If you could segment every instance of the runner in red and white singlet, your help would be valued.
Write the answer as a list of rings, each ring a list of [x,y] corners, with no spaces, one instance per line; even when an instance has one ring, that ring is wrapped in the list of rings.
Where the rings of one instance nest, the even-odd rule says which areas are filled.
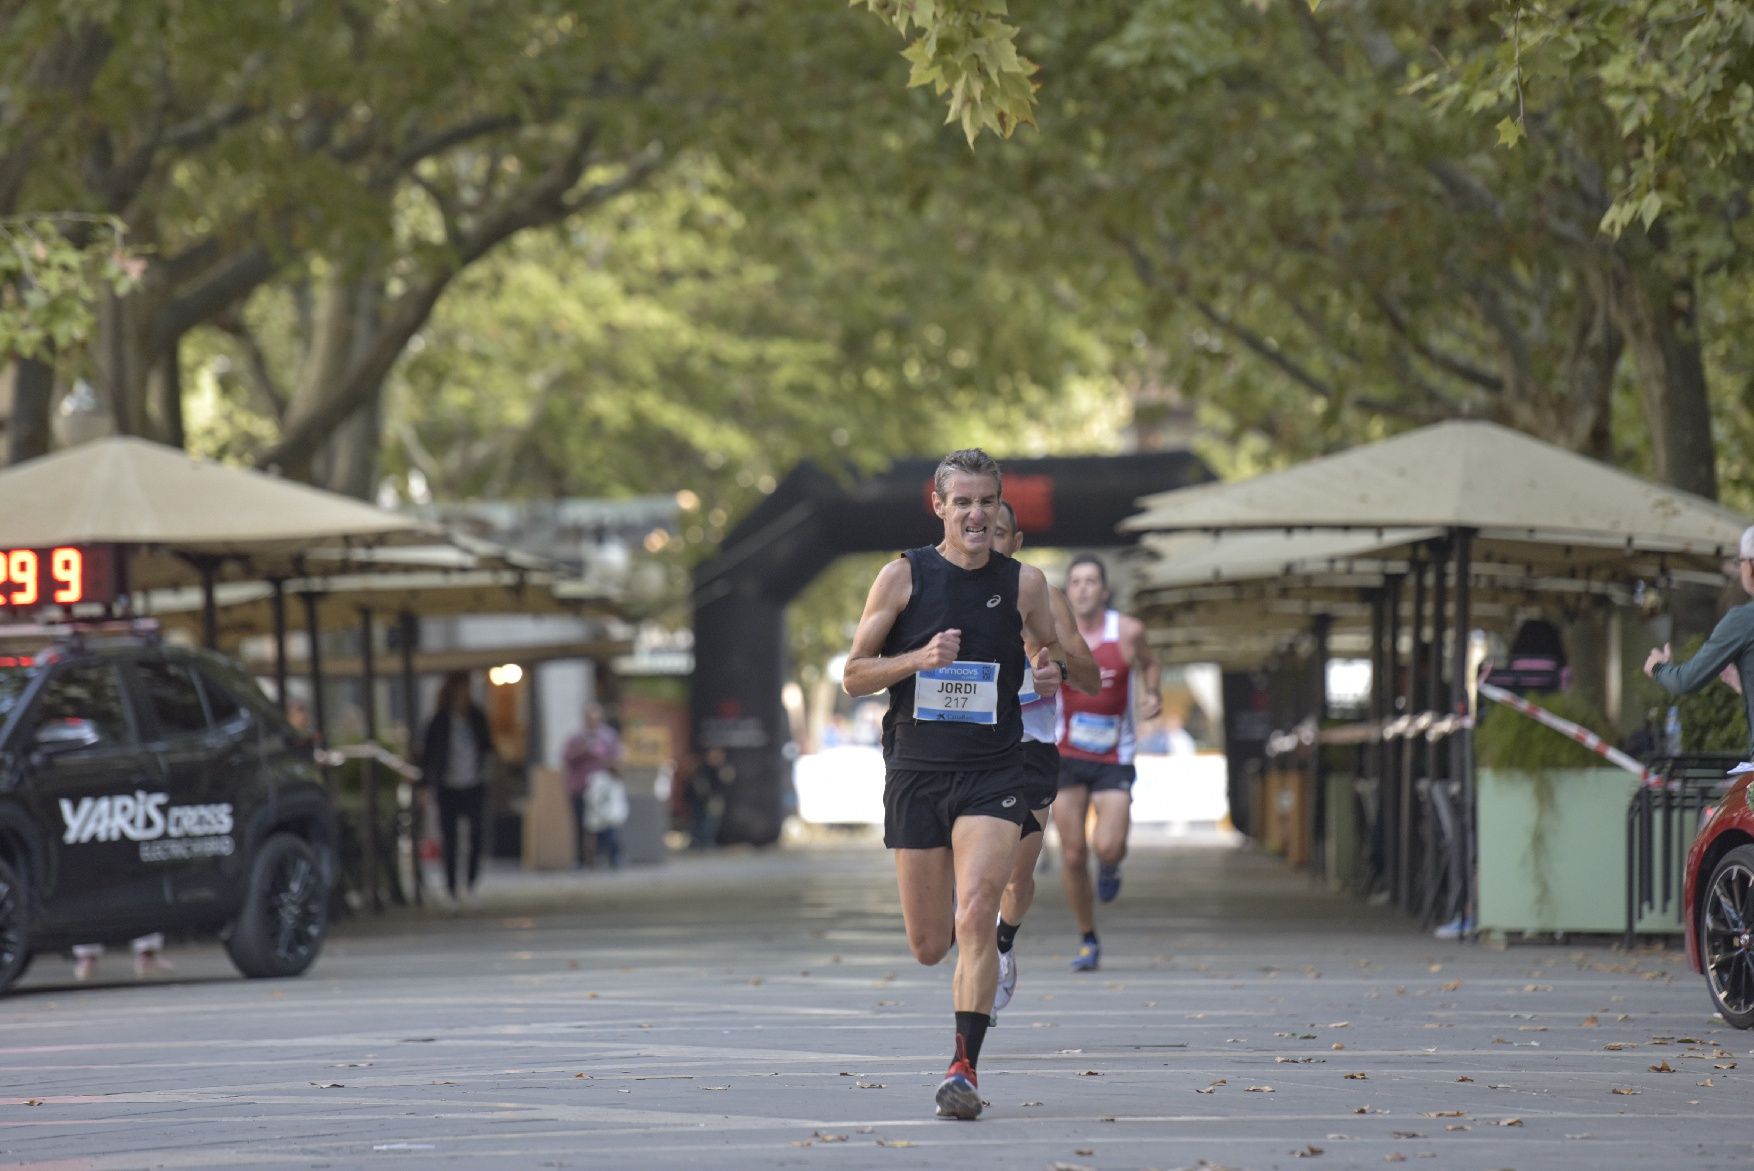
[[[1120,891],[1119,864],[1125,856],[1130,819],[1135,719],[1153,719],[1161,709],[1160,670],[1148,647],[1142,622],[1108,608],[1109,592],[1105,566],[1096,557],[1080,556],[1067,569],[1066,595],[1079,629],[1091,649],[1101,674],[1101,689],[1093,696],[1062,689],[1059,720],[1060,786],[1052,814],[1063,845],[1063,884],[1082,939],[1072,966],[1075,971],[1095,971],[1101,958],[1094,918],[1094,901],[1110,902]],[[1088,848],[1095,848],[1099,873],[1093,890],[1087,860]],[[1086,826],[1090,809],[1096,810],[1095,825],[1087,847]]]

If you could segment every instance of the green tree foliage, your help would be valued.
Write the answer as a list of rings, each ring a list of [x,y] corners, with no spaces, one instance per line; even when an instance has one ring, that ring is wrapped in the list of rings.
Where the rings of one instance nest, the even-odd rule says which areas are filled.
[[[144,260],[127,252],[125,229],[114,217],[48,216],[0,216],[0,353],[28,359],[51,360],[59,353],[88,339],[95,322],[94,305],[103,288],[120,295],[129,292],[143,268]]]
[[[1014,44],[1018,29],[1007,20],[1007,0],[853,0],[894,25],[905,37],[913,37],[903,55],[910,62],[909,87],[929,86],[948,102],[946,124],[959,124],[971,148],[983,129],[1008,139],[1018,125],[1034,125],[1035,64],[1019,55]]]
[[[1616,236],[1599,231],[1643,146],[1616,115],[1625,93],[1589,83],[1583,65],[1551,53],[1550,83],[1515,91],[1514,5],[1459,5],[1413,0],[1365,5],[1114,0],[1073,6],[1040,5],[1018,13],[1024,41],[1049,80],[1039,97],[1042,133],[998,152],[1076,246],[1090,247],[1082,222],[1124,251],[1149,293],[1152,336],[1172,378],[1245,443],[1282,458],[1459,413],[1490,416],[1603,458],[1644,450],[1656,475],[1709,496],[1715,492],[1711,401],[1699,310],[1712,262],[1661,222]],[[1692,113],[1665,113],[1677,151],[1695,125],[1732,135],[1736,60],[1714,66],[1716,52],[1741,34],[1727,14],[1721,30],[1690,40],[1675,32],[1668,71],[1681,77],[1693,52],[1730,82],[1692,95]],[[1509,150],[1495,127],[1506,92],[1518,97],[1527,135]],[[1613,433],[1616,394],[1642,395],[1642,434]],[[1691,168],[1714,165],[1688,148]]]

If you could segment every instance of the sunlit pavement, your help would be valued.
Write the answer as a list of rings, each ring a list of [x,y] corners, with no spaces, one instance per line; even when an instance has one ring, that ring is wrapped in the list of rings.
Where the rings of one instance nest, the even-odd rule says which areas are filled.
[[[888,857],[868,840],[677,858],[661,867],[610,874],[490,875],[481,908],[458,914],[400,912],[345,924],[307,978],[242,981],[216,946],[172,948],[175,977],[136,984],[124,953],[109,956],[95,986],[74,985],[65,960],[44,956],[0,1009],[0,1166],[35,1168],[404,1167],[1378,1167],[1391,1162],[1475,1168],[1747,1167],[1754,1159],[1748,1095],[1754,1040],[1714,1020],[1704,988],[1675,951],[1624,955],[1604,941],[1517,944],[1506,950],[1434,941],[1386,912],[1327,891],[1270,857],[1203,838],[1140,841],[1117,902],[1101,910],[1104,968],[1091,976],[1066,971],[1074,941],[1055,873],[1043,874],[1038,906],[1020,936],[1018,998],[989,1035],[979,1072],[989,1110],[977,1124],[934,1120],[931,1099],[950,1050],[949,966],[921,969],[905,952]]]

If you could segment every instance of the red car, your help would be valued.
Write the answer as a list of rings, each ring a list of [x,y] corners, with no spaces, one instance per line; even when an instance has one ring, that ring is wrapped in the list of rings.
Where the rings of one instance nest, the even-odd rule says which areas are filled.
[[[1713,1002],[1725,1021],[1738,1028],[1754,1028],[1754,790],[1750,786],[1754,774],[1743,774],[1719,801],[1700,829],[1690,849],[1685,870],[1686,943],[1689,965],[1706,977]]]

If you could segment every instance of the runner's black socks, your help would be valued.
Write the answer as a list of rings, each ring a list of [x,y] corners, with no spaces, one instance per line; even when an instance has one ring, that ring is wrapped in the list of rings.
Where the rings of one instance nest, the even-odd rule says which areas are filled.
[[[955,1015],[957,1037],[961,1043],[962,1056],[966,1058],[971,1068],[977,1066],[979,1053],[990,1022],[990,1016],[984,1012],[969,1012],[957,1011]]]
[[[1016,934],[1020,929],[1020,924],[1009,924],[1001,918],[998,922],[997,931],[997,948],[1000,953],[1007,953],[1012,950]]]

